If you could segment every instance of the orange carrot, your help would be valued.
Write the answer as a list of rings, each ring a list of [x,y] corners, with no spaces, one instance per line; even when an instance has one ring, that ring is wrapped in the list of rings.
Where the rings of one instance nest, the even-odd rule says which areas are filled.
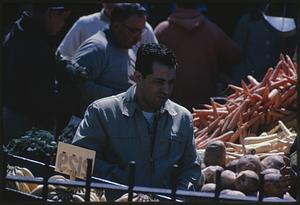
[[[240,135],[239,131],[237,129],[231,137],[230,136],[229,142],[234,142],[232,143],[236,142]]]
[[[284,85],[289,81],[287,80],[289,79],[285,78],[278,81],[274,82],[271,82],[270,89],[272,90],[279,87],[280,86]]]
[[[275,89],[271,90],[271,91],[268,96],[268,100],[273,100],[271,99],[275,98],[275,95],[276,97],[279,93],[279,90],[278,89]]]
[[[253,84],[253,86],[258,86],[260,84],[252,75],[248,75],[247,77],[249,81],[249,82]]]
[[[212,109],[196,109],[194,110],[195,116],[209,115],[213,115],[214,114],[214,110]],[[219,114],[228,114],[228,111],[224,110],[217,110],[215,111]]]
[[[255,94],[251,95],[251,98],[253,102],[258,102],[262,100],[264,98],[258,94],[254,93]]]
[[[212,106],[207,104],[204,104],[204,107],[208,109],[212,109]]]
[[[277,64],[274,70],[274,71],[270,77],[270,80],[276,80],[276,78],[277,78],[279,74],[281,69],[283,68],[281,68],[282,66],[282,60],[280,60]]]
[[[251,94],[249,89],[246,84],[244,80],[241,80],[241,82],[244,94],[247,96],[249,96]]]
[[[269,91],[269,87],[265,87],[262,98],[264,98],[262,100],[264,103],[268,101]]]
[[[221,129],[221,133],[223,133],[228,130],[228,125],[233,115],[234,111],[232,112],[228,115],[226,116],[223,122],[222,128]]]
[[[292,68],[294,70],[295,70],[294,66],[295,66],[291,59],[288,55],[285,56],[287,60],[287,62],[291,69]]]
[[[194,119],[193,117],[193,122],[195,127],[199,127],[201,122],[201,118],[199,117],[195,117]]]
[[[215,137],[207,141],[207,145],[208,144],[212,142],[217,140],[221,140],[221,141],[225,142],[229,141],[230,137],[234,134],[234,131],[230,130],[231,131],[228,131],[217,137]]]
[[[203,136],[206,132],[207,134],[207,127],[208,129],[207,125],[206,127],[200,130],[200,129],[195,133],[195,137],[198,137],[196,138]]]
[[[205,146],[209,140],[214,138],[218,136],[220,132],[220,128],[216,128],[212,134],[207,136],[210,136],[204,139],[202,138],[203,139],[201,143],[198,145],[201,147]]]
[[[196,138],[198,139],[197,140],[201,141],[201,143],[206,140],[206,139],[210,137],[208,134],[209,133],[205,133],[201,136]]]
[[[283,61],[282,64],[282,69],[286,75],[290,75],[291,74],[290,71],[288,63],[285,61]]]
[[[241,92],[239,93],[243,92],[243,88],[241,88],[237,86],[230,84],[227,86],[232,89],[236,92]]]
[[[296,92],[291,96],[284,102],[283,102],[282,106],[285,107],[286,107],[291,104],[295,101],[297,100],[297,92]]]
[[[267,84],[267,81],[268,83],[273,72],[273,68],[271,66],[267,71],[267,72],[264,77],[262,81],[261,82],[261,86],[263,86]]]
[[[248,129],[249,128],[260,119],[261,115],[263,115],[263,112],[261,112],[257,114],[255,115],[257,116],[253,115],[256,116],[251,118],[253,119],[251,119],[245,123],[244,127]]]
[[[228,125],[228,129],[231,130],[233,130],[235,128],[238,121],[240,117],[240,116],[247,106],[249,104],[250,100],[248,99],[246,99],[235,112],[231,120]]]
[[[296,85],[297,83],[297,77],[294,78],[292,77],[287,76],[287,78],[286,76],[287,82],[291,83],[292,85]]]
[[[262,86],[254,90],[254,93],[261,95],[263,95],[263,93],[264,93],[267,86]]]
[[[271,123],[271,115],[269,114],[270,110],[269,108],[266,113],[266,123],[269,124]]]
[[[213,122],[209,124],[207,129],[207,133],[209,133],[213,130],[216,129],[216,126],[217,128],[219,121],[220,123],[221,117],[217,117],[219,118],[216,118]]]
[[[288,98],[289,98],[296,93],[296,85],[291,86],[281,97],[281,101],[283,102],[283,105],[282,106],[286,105],[286,102]]]
[[[266,123],[266,112],[261,112],[263,113],[260,118],[260,124],[263,125]]]
[[[213,114],[215,118],[218,118],[219,116],[217,110],[217,106],[214,101],[212,97],[211,100],[211,102],[213,110]]]
[[[269,113],[272,117],[273,115],[273,118],[281,119],[284,115],[281,113],[271,110],[270,109]]]

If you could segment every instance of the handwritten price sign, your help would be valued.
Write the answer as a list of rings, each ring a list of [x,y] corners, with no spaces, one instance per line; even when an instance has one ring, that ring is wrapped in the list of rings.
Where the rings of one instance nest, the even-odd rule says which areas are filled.
[[[86,179],[87,173],[86,174],[87,166],[87,159],[92,159],[93,163],[92,166],[92,173],[93,171],[94,164],[95,158],[95,151],[76,146],[69,144],[61,142],[59,142],[58,145],[57,153],[56,157],[55,170],[56,172],[63,173],[68,175],[72,174],[75,177],[83,179]]]

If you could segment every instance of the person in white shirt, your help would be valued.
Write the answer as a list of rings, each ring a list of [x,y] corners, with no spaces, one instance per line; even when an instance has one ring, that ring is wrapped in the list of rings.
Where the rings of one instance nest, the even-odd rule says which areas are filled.
[[[145,27],[146,17],[146,9],[139,4],[129,3],[125,3],[114,6],[111,15],[111,19],[109,27],[103,31],[99,31],[87,39],[81,44],[70,60],[78,65],[86,68],[88,74],[86,80],[80,87],[80,106],[82,115],[88,105],[95,100],[117,94],[125,91],[134,83],[132,80],[136,55],[132,49],[133,45],[137,44],[140,40]]]
[[[121,3],[102,3],[103,9],[99,12],[85,16],[80,17],[74,24],[68,32],[59,46],[57,50],[61,55],[67,59],[71,59],[74,54],[81,44],[84,41],[99,31],[103,31],[109,27],[110,21],[110,17],[112,8],[116,5]],[[141,44],[152,43],[158,43],[152,28],[150,24],[146,22],[145,28],[140,41],[132,47],[132,48],[136,54],[138,48]]]

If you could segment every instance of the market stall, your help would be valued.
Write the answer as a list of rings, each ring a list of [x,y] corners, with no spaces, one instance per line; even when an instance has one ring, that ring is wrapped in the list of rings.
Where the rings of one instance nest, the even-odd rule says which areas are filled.
[[[297,165],[296,154],[291,148],[297,137],[297,92],[296,88],[297,80],[297,65],[287,56],[281,55],[278,63],[275,68],[269,68],[263,80],[259,82],[252,76],[248,75],[249,85],[242,81],[241,86],[229,85],[233,92],[226,99],[224,105],[211,99],[211,104],[205,104],[203,109],[194,109],[193,113],[195,130],[195,139],[199,160],[203,165],[202,171],[205,178],[205,184],[196,191],[189,191],[177,190],[175,182],[171,189],[160,189],[135,186],[134,181],[135,162],[129,164],[129,172],[128,185],[124,185],[91,176],[92,170],[92,161],[88,162],[86,169],[86,180],[82,180],[70,175],[62,174],[55,171],[55,160],[57,152],[57,143],[53,135],[46,131],[35,129],[28,131],[25,135],[13,140],[6,146],[3,166],[6,171],[4,193],[5,200],[25,200],[32,201],[36,200],[81,202],[88,201],[100,202],[109,201],[138,201],[142,202],[157,201],[209,201],[213,200],[220,201],[251,201],[296,202],[291,191],[294,187],[281,187],[281,178],[287,174],[287,169],[295,174]],[[173,166],[173,181],[176,182],[176,165]],[[66,139],[59,138],[60,141],[71,142]],[[214,155],[208,154],[214,151]]]

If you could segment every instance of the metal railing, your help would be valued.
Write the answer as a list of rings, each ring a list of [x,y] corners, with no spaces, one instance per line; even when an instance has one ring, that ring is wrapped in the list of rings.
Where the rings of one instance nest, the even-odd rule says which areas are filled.
[[[133,197],[133,193],[153,194],[157,198],[163,201],[183,202],[188,201],[188,202],[203,201],[217,201],[215,202],[224,201],[256,202],[268,201],[269,202],[296,202],[283,199],[280,200],[272,198],[264,199],[263,186],[263,176],[260,177],[261,182],[258,196],[230,196],[221,194],[221,171],[216,171],[216,188],[214,193],[208,192],[197,192],[193,191],[177,190],[177,173],[178,165],[173,165],[172,181],[172,185],[171,189],[156,188],[148,187],[135,186],[135,182],[134,178],[135,174],[135,162],[129,162],[129,172],[128,185],[120,184],[96,177],[92,177],[91,173],[92,161],[91,159],[88,160],[87,173],[87,177],[86,181],[80,180],[75,181],[71,180],[67,181],[59,181],[52,179],[49,180],[50,172],[51,170],[54,174],[54,166],[44,163],[17,156],[5,154],[3,165],[6,169],[8,160],[13,164],[14,161],[18,166],[22,166],[26,163],[28,167],[32,166],[40,169],[44,167],[43,177],[38,177],[8,176],[4,175],[4,181],[12,181],[43,184],[43,191],[42,198],[14,190],[4,186],[4,192],[14,192],[20,195],[20,197],[32,197],[32,200],[39,200],[50,201],[47,199],[48,193],[48,185],[59,185],[69,187],[84,187],[86,191],[85,196],[85,201],[90,201],[90,189],[100,189],[109,190],[114,192],[118,191],[128,193],[128,201],[132,201]]]

